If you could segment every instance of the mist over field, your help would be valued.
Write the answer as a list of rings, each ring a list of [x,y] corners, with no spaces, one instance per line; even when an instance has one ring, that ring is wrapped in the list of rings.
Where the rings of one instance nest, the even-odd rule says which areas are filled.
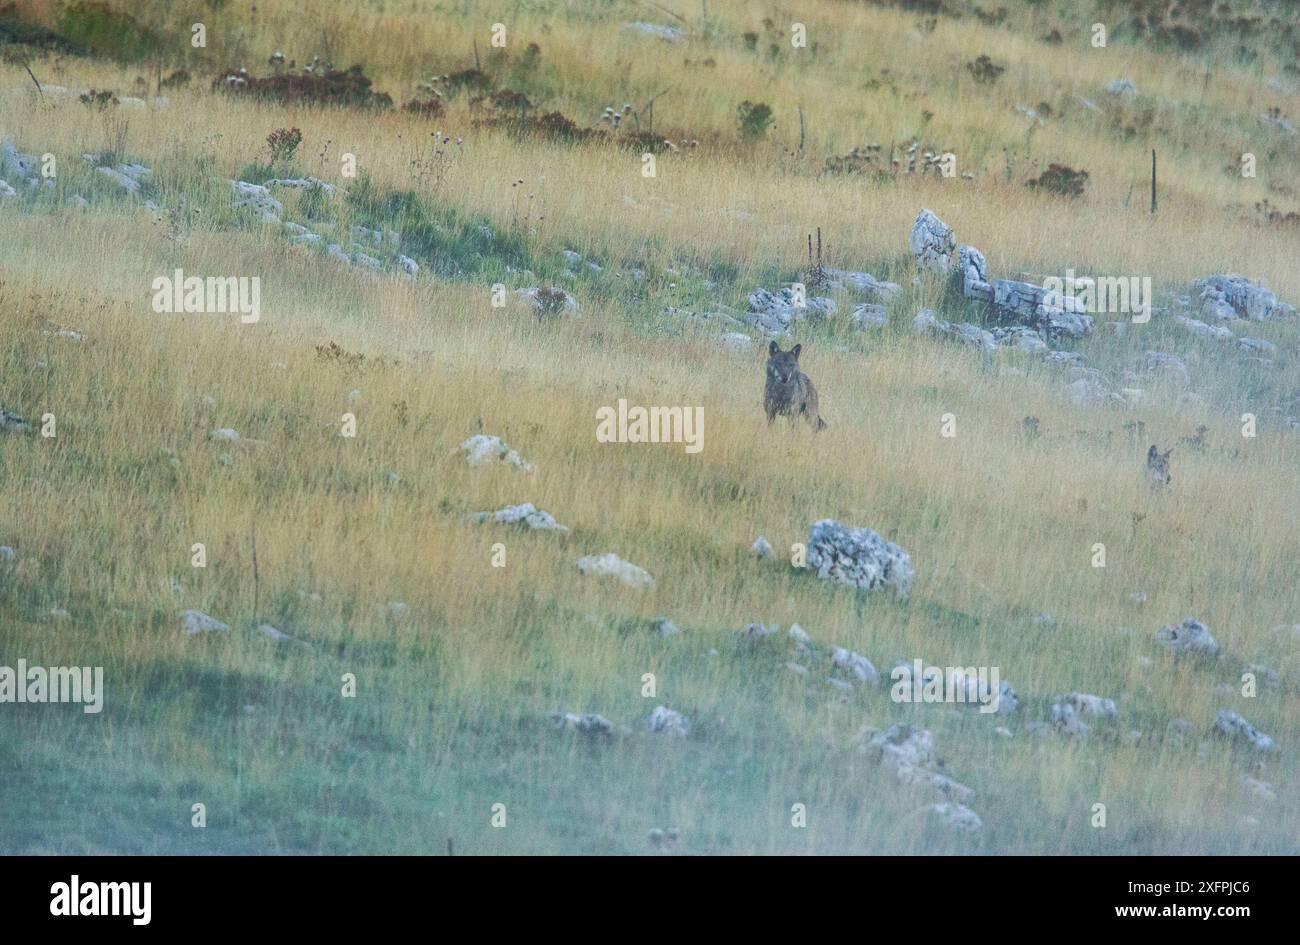
[[[456,0],[20,0],[0,5],[0,846],[5,854],[1300,854],[1300,319],[1300,8],[1264,0],[876,0]]]

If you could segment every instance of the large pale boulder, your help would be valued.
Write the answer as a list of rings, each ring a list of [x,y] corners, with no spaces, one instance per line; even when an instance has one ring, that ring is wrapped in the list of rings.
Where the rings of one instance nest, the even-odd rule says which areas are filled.
[[[807,543],[806,564],[822,580],[833,580],[865,591],[891,587],[899,598],[906,598],[910,592],[914,573],[910,556],[903,548],[886,540],[873,530],[846,526],[833,519],[822,519],[812,525]]]

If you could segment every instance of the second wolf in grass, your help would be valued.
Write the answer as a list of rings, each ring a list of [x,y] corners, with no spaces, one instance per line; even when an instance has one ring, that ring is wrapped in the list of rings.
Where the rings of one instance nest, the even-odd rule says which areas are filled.
[[[792,418],[803,416],[816,432],[822,430],[828,426],[820,416],[817,391],[810,378],[799,369],[798,360],[802,346],[798,343],[789,351],[782,351],[776,341],[771,341],[769,349],[769,358],[767,362],[764,401],[765,409],[769,425],[778,414]]]

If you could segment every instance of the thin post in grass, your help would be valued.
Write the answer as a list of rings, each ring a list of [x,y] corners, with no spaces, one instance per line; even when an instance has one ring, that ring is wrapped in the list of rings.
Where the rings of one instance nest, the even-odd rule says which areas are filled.
[[[254,601],[253,614],[255,623],[258,617],[260,601],[260,575],[257,556],[255,531],[251,532],[253,577],[254,585]]]
[[[1152,148],[1151,179],[1151,203],[1150,211],[1153,216],[1157,213],[1157,172],[1156,151]]]
[[[798,151],[801,155],[804,151],[805,141],[805,123],[804,114],[801,106],[798,106],[799,130],[799,140]]]

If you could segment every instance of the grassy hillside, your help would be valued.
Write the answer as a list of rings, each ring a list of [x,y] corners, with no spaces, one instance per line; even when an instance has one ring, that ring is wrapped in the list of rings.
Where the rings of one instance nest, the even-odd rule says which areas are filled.
[[[320,2],[158,4],[25,2],[0,14],[8,54],[0,72],[0,134],[58,170],[0,202],[0,404],[38,429],[0,433],[0,546],[0,664],[104,666],[104,708],[0,704],[0,848],[7,852],[800,853],[1296,853],[1300,809],[1296,754],[1300,457],[1296,322],[1276,319],[1233,330],[1277,345],[1265,364],[1180,328],[1170,308],[1195,278],[1235,271],[1299,302],[1294,64],[1297,14],[1268,4],[1144,6],[944,3],[546,3]],[[1065,395],[1070,373],[1010,347],[985,353],[911,332],[920,307],[957,322],[985,316],[913,264],[907,233],[924,206],[985,252],[995,275],[1036,281],[1064,271],[1152,277],[1160,311],[1148,325],[1107,325],[1067,348],[1138,396],[1086,406]],[[763,336],[730,323],[751,290],[804,279],[808,236],[820,227],[828,263],[899,283],[883,329],[852,329],[853,291],[835,291],[836,315],[795,323],[829,430],[763,421]],[[832,686],[831,646],[864,653],[885,676],[896,661],[998,667],[1021,701],[1009,715],[891,701],[887,686]],[[823,517],[872,528],[911,553],[917,580],[907,601],[818,580],[789,558]],[[907,786],[863,749],[863,730],[900,722],[931,730],[944,773],[973,789],[982,829],[960,834],[925,812],[933,792]],[[362,71],[394,106],[262,99],[220,78],[229,69],[297,75],[315,57]],[[595,411],[618,400],[704,408],[704,446],[598,443]],[[151,284],[176,271],[261,278],[261,318],[155,312]],[[307,176],[337,189],[272,187],[283,216],[324,237],[317,247],[233,201],[231,184]],[[1078,740],[1051,725],[1052,705],[1073,691],[1114,699],[1118,711]],[[1211,661],[1176,660],[1156,643],[1157,630],[1192,616],[1209,625],[1223,652]],[[567,534],[475,521],[474,513],[528,501],[555,515]],[[477,433],[499,436],[536,468],[470,466],[459,444]],[[1278,742],[1271,754],[1234,746],[1211,732],[1221,708],[1234,709]],[[645,590],[578,572],[578,558],[610,551],[650,572]],[[577,316],[538,317],[514,289],[560,285],[581,304]],[[598,713],[627,730],[604,740],[554,728],[552,712]],[[1025,185],[1052,163],[1089,171],[1076,199]],[[906,171],[911,142],[957,156],[958,177]],[[1152,491],[1141,464],[1149,443],[1175,447],[1171,487]],[[641,727],[657,704],[690,717],[691,735],[678,740]],[[356,227],[394,232],[419,272],[405,279],[387,240],[377,249]],[[1188,383],[1144,371],[1150,349],[1184,359]],[[177,612],[194,608],[229,624],[227,632],[185,634]],[[737,117],[742,102],[767,104],[776,124],[754,134]],[[267,136],[298,128],[297,153],[271,157]],[[149,167],[133,193],[98,168]],[[1149,213],[1150,151],[1159,154],[1159,212]],[[985,82],[969,66],[984,55],[1005,71]],[[634,21],[674,28],[674,40],[624,28]],[[717,340],[737,329],[755,341],[739,354]],[[795,622],[816,644],[801,654],[785,632]],[[1094,21],[1111,25],[1106,48],[1089,45]],[[754,621],[781,628],[762,640],[741,631]],[[748,550],[760,534],[776,548],[770,560]],[[875,161],[835,162],[871,143]],[[1105,91],[1121,77],[1136,85],[1133,98]],[[1257,177],[1240,176],[1241,153],[1256,155]],[[1241,674],[1252,666],[1260,688],[1243,697]],[[807,26],[807,47],[790,46],[793,22]]]

